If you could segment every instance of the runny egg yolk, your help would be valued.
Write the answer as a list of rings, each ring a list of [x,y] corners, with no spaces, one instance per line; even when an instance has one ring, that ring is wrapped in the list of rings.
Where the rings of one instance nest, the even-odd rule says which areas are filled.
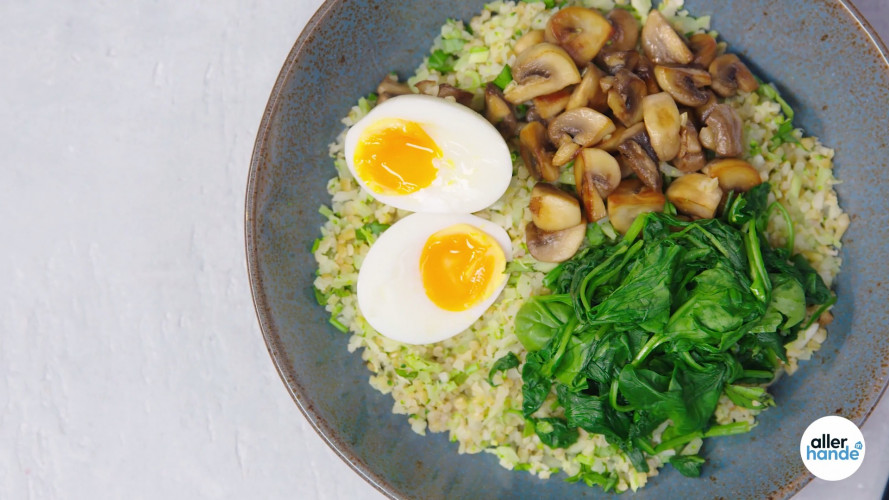
[[[418,123],[400,119],[386,119],[375,123],[364,130],[358,141],[353,158],[356,171],[359,177],[364,180],[368,188],[377,193],[389,195],[406,195],[429,186],[436,177],[438,169],[432,161],[442,157],[442,151]]]
[[[432,302],[443,309],[450,311],[464,311],[483,301],[494,294],[505,278],[505,257],[502,248],[490,235],[473,226],[460,223],[441,230],[431,235],[427,240],[422,251],[420,261],[420,271],[426,294]]]

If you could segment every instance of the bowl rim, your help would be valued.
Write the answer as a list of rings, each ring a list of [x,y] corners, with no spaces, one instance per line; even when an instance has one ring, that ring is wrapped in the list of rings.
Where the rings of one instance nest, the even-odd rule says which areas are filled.
[[[385,478],[372,471],[369,466],[352,453],[349,446],[338,436],[338,432],[316,414],[301,392],[297,376],[288,365],[284,367],[280,336],[271,316],[258,263],[259,258],[256,243],[256,192],[259,166],[266,151],[273,117],[283,90],[313,33],[318,26],[330,17],[334,8],[346,0],[324,0],[306,24],[291,49],[275,81],[261,119],[251,157],[246,186],[244,227],[246,262],[249,285],[256,315],[267,350],[278,374],[298,408],[314,430],[339,458],[375,489],[387,497],[394,499],[408,498]],[[848,0],[829,0],[841,6],[867,37],[881,58],[886,68],[889,68],[889,50],[879,35],[855,5]],[[788,497],[803,489],[815,476],[807,472],[803,478],[798,476],[771,493]],[[889,378],[887,378],[872,405],[857,423],[859,427],[864,424],[889,390]]]

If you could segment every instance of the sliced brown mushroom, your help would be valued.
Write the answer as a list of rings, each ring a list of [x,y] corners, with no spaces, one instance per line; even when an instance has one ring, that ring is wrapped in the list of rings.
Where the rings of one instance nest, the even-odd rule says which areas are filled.
[[[571,258],[581,246],[586,235],[586,222],[558,231],[546,231],[539,228],[531,221],[526,227],[526,243],[530,254],[539,261],[546,262],[562,262]]]
[[[652,147],[656,154],[659,161],[671,161],[677,154],[680,147],[679,137],[681,125],[679,111],[673,98],[666,91],[647,96],[642,100],[643,120]]]
[[[647,93],[647,86],[644,81],[627,69],[620,69],[614,77],[611,87],[608,91],[607,100],[609,106],[615,117],[624,125],[628,127],[642,120],[641,100]]]
[[[438,97],[446,98],[447,97],[453,97],[458,103],[467,107],[471,107],[473,97],[472,93],[458,88],[446,83],[439,84]]]
[[[552,159],[553,166],[561,167],[572,161],[580,150],[581,146],[576,143],[569,140],[566,140],[559,146]]]
[[[572,87],[567,87],[553,93],[536,97],[532,101],[535,114],[534,116],[545,121],[549,121],[554,117],[565,110],[573,91]]]
[[[712,110],[719,102],[719,101],[714,92],[706,88],[704,91],[707,97],[706,102],[699,106],[695,106],[695,115],[700,123],[704,123]]]
[[[576,6],[570,6],[562,9],[552,16],[547,23],[544,35],[546,42],[557,44],[566,50],[577,65],[582,67],[592,60],[599,52],[611,35],[612,25],[600,14],[594,10]]]
[[[694,55],[682,38],[673,28],[665,17],[657,10],[652,10],[649,14],[641,33],[642,47],[646,56],[656,64],[687,64],[692,62]]]
[[[634,50],[628,50],[624,51],[610,51],[602,53],[596,60],[609,74],[614,75],[621,69],[626,69],[630,71],[635,71],[642,55]]]
[[[616,159],[606,151],[596,148],[584,148],[577,157],[574,165],[575,185],[580,186],[585,180],[590,182],[604,199],[617,187],[621,179],[620,168]]]
[[[675,179],[666,190],[666,198],[674,205],[679,212],[693,217],[709,219],[713,217],[722,197],[722,191],[717,180],[700,173],[691,173]]]
[[[644,129],[633,136],[624,141],[618,146],[618,150],[624,163],[631,168],[641,181],[647,186],[655,190],[660,191],[662,187],[662,179],[658,166],[655,152],[651,146],[647,133]]]
[[[433,80],[424,80],[416,83],[416,87],[420,93],[442,98],[453,97],[458,103],[467,107],[471,107],[473,97],[472,93],[458,88],[446,83],[439,84]]]
[[[640,59],[634,72],[641,79],[646,83],[648,93],[651,94],[660,92],[661,90],[654,73],[654,66],[650,60],[644,55],[640,55]]]
[[[559,169],[552,164],[552,153],[547,149],[546,128],[539,122],[534,121],[527,124],[521,131],[519,135],[520,151],[521,156],[526,167],[534,178],[539,179],[543,179],[552,182],[556,181],[559,176]]]
[[[687,113],[683,113],[680,117],[681,126],[679,136],[679,150],[676,157],[673,161],[673,165],[683,173],[689,173],[701,170],[706,165],[706,159],[701,146],[696,128],[693,121]]]
[[[756,79],[744,63],[734,54],[725,54],[714,59],[709,66],[709,71],[712,78],[712,89],[722,97],[730,97],[736,95],[739,90],[743,92],[752,92],[758,88],[758,83]]]
[[[599,80],[604,74],[599,68],[592,64],[588,64],[582,75],[580,83],[574,87],[565,109],[570,110],[582,107],[589,107],[600,112],[604,112],[607,108],[606,97],[605,93],[600,89]]]
[[[378,86],[376,92],[378,96],[378,102],[382,102],[392,97],[409,94],[413,93],[407,84],[398,82],[397,77],[392,74],[387,74]]]
[[[580,81],[580,74],[575,64],[569,55],[561,48],[555,45],[543,42],[530,47],[518,55],[512,67],[512,75],[515,82],[510,84],[504,91],[505,99],[514,104],[521,103],[542,95],[550,94]]]
[[[613,153],[618,151],[618,145],[642,131],[644,131],[644,123],[640,122],[628,128],[618,124],[614,132],[595,145],[595,147]]]
[[[540,229],[547,231],[557,231],[578,225],[582,222],[580,206],[578,200],[571,194],[546,183],[537,183],[532,190],[529,207],[531,212],[533,223]]]
[[[606,16],[612,27],[612,32],[609,41],[608,49],[620,51],[631,50],[635,49],[639,37],[640,27],[638,20],[628,11],[620,8],[616,8],[611,11]]]
[[[705,33],[697,33],[689,38],[688,43],[694,55],[692,64],[704,68],[708,68],[710,64],[716,56],[717,50],[717,42],[713,37]]]
[[[580,107],[563,113],[550,122],[548,129],[548,137],[552,143],[561,146],[564,142],[572,141],[582,147],[590,146],[598,142],[605,136],[615,131],[615,125],[608,117],[590,108]]]
[[[660,65],[654,67],[654,73],[660,88],[669,93],[679,103],[687,106],[696,107],[706,105],[711,93],[702,88],[711,84],[711,75],[707,71],[695,68],[679,66],[668,66]]]
[[[520,37],[513,46],[513,50],[515,54],[519,54],[532,46],[544,42],[544,30],[531,30]]]
[[[505,137],[511,137],[515,132],[517,125],[517,120],[512,105],[506,101],[499,87],[492,83],[488,83],[485,88],[485,116],[501,133]]]
[[[718,156],[725,157],[739,156],[743,152],[742,133],[742,122],[736,111],[729,104],[717,104],[710,111],[705,121],[706,126],[701,129],[699,136],[701,144],[706,148],[716,152]]]
[[[707,165],[706,171],[709,176],[717,179],[720,187],[724,191],[746,191],[762,183],[760,173],[750,164],[743,160],[732,158],[714,160]]]
[[[666,201],[665,197],[660,191],[651,189],[635,178],[623,180],[614,191],[607,198],[607,210],[610,222],[617,231],[624,235],[639,214],[653,212],[662,212]]]

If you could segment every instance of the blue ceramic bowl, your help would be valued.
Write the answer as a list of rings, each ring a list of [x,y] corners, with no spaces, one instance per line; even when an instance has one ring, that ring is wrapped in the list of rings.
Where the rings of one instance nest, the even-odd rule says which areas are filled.
[[[449,17],[468,20],[483,7],[484,1],[386,2],[379,0],[328,0],[316,13],[296,43],[277,80],[261,124],[251,165],[246,206],[247,261],[259,322],[274,363],[296,403],[329,445],[361,475],[382,492],[397,498],[556,498],[604,496],[600,490],[502,469],[491,454],[460,455],[444,434],[415,435],[404,417],[391,414],[392,401],[366,384],[369,375],[358,354],[346,352],[347,337],[328,325],[326,312],[315,303],[311,289],[315,264],[309,249],[322,221],[317,207],[330,201],[324,185],[334,172],[326,149],[341,130],[340,120],[358,97],[374,90],[381,77],[392,69],[406,76],[421,62],[441,24]],[[798,114],[795,122],[835,149],[841,204],[853,219],[842,248],[845,262],[836,287],[839,298],[827,343],[794,377],[785,377],[773,388],[779,406],[764,413],[752,434],[710,440],[704,449],[708,462],[703,479],[688,479],[669,469],[651,481],[639,496],[650,498],[703,497],[788,497],[811,479],[798,457],[798,442],[807,425],[820,416],[840,414],[861,425],[887,385],[889,354],[889,246],[889,157],[887,145],[889,106],[889,67],[884,46],[851,6],[841,1],[779,2],[775,0],[687,0],[687,8],[696,15],[713,15],[713,28],[765,79],[776,83]]]

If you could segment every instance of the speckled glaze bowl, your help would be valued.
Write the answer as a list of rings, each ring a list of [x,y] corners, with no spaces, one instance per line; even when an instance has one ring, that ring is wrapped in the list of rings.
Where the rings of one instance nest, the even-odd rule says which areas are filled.
[[[398,2],[378,0],[327,0],[298,39],[277,80],[261,124],[250,168],[246,205],[247,261],[258,318],[272,358],[294,400],[325,441],[369,483],[393,498],[581,498],[605,496],[600,490],[502,469],[492,454],[460,455],[444,434],[415,435],[404,417],[391,414],[392,399],[371,389],[361,355],[346,352],[347,336],[328,325],[326,312],[315,303],[312,291],[315,263],[309,251],[322,220],[317,207],[330,201],[324,186],[334,172],[327,147],[342,129],[340,120],[359,97],[373,91],[383,75],[392,70],[406,76],[419,64],[446,17],[468,19],[482,9],[484,1]],[[889,196],[889,159],[886,128],[889,115],[889,67],[884,46],[851,5],[841,1],[780,2],[776,0],[687,0],[687,7],[694,15],[713,15],[713,26],[763,79],[775,82],[797,113],[796,123],[834,149],[841,204],[854,221],[843,242],[844,265],[836,287],[839,299],[828,339],[819,352],[792,377],[785,377],[773,388],[778,406],[762,414],[755,432],[708,441],[704,451],[708,461],[703,478],[690,480],[668,468],[639,493],[642,498],[715,497],[742,498],[788,497],[811,479],[798,457],[799,438],[810,422],[824,415],[840,414],[861,425],[887,386],[889,355]]]

